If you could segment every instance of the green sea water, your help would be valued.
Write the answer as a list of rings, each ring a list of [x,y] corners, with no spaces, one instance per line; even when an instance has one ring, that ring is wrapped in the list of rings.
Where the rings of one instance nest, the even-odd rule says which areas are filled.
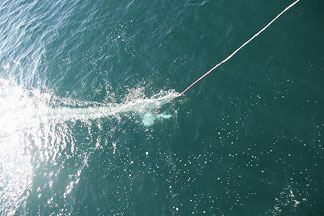
[[[264,32],[228,61],[179,98],[179,93],[215,65],[224,59],[262,28],[293,1],[287,0],[260,1],[254,0],[153,0],[149,1],[131,0],[56,1],[42,0],[0,0],[0,215],[203,215],[324,215],[324,142],[324,2],[320,0],[302,0],[284,14]]]

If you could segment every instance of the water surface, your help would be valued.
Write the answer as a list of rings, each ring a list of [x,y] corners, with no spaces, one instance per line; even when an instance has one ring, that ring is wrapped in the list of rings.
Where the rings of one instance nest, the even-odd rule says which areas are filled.
[[[177,92],[181,92],[196,79],[230,54],[264,26],[293,1],[266,1],[159,0],[146,1],[132,0],[91,1],[1,0],[0,8],[0,215],[322,215],[324,198],[323,172],[324,92],[324,30],[323,2],[319,0],[309,1],[302,0],[245,48],[181,97]]]

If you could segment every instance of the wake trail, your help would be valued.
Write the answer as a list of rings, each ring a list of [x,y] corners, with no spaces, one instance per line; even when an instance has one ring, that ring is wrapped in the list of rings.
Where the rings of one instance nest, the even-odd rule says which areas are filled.
[[[64,121],[87,120],[92,120],[116,116],[127,113],[135,113],[144,115],[147,113],[153,113],[164,105],[170,102],[181,95],[173,90],[163,91],[149,98],[139,98],[127,101],[123,103],[119,104],[114,103],[105,105],[101,105],[93,107],[79,108],[72,108],[66,107],[51,109],[48,113],[43,114],[43,118],[56,121]],[[152,116],[160,118],[164,115],[156,114]]]
[[[181,95],[174,90],[162,91],[150,97],[145,96],[143,92],[144,88],[134,89],[130,90],[130,94],[125,96],[121,103],[102,103],[86,101],[82,101],[66,98],[61,98],[56,96],[52,93],[43,93],[36,89],[31,90],[27,90],[23,87],[18,85],[11,81],[0,79],[0,136],[7,134],[13,134],[18,131],[22,132],[29,128],[38,128],[42,125],[53,125],[69,121],[74,122],[79,120],[82,121],[94,120],[104,118],[118,118],[122,115],[129,119],[141,119],[143,126],[152,126],[156,120],[168,119],[173,116],[168,113],[161,113],[160,108]]]

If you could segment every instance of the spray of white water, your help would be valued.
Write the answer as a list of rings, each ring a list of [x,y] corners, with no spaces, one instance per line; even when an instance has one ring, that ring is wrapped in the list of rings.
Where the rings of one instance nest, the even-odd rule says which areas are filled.
[[[163,114],[153,113],[156,111],[163,105],[169,102],[179,96],[179,94],[173,90],[167,91],[161,91],[151,97],[145,97],[135,98],[132,100],[128,100],[123,103],[119,104],[114,103],[108,104],[97,104],[93,107],[81,108],[72,108],[66,107],[51,109],[46,110],[46,112],[41,114],[40,116],[42,120],[57,121],[63,121],[86,120],[92,120],[96,119],[109,117],[114,116],[118,116],[124,113],[130,113],[128,112],[138,113],[142,118],[142,122],[144,126],[151,126],[155,120],[159,119],[170,118],[171,116],[170,114],[162,113]]]
[[[124,115],[131,118],[141,119],[142,125],[146,127],[153,125],[156,120],[166,119],[173,116],[168,113],[161,113],[160,108],[167,103],[178,97],[178,93],[172,90],[168,91],[162,91],[150,97],[145,96],[142,89],[135,89],[130,92],[121,103],[111,103],[105,104],[86,101],[80,101],[58,97],[51,93],[45,93],[35,89],[27,89],[11,81],[0,79],[0,205],[0,211],[7,215],[12,215],[16,214],[16,210],[25,203],[32,184],[33,172],[35,160],[35,149],[37,149],[37,155],[36,166],[43,163],[54,163],[60,155],[61,148],[66,148],[66,140],[71,140],[69,153],[73,154],[74,150],[74,145],[70,130],[64,122],[89,121],[104,118],[118,118]],[[71,180],[71,185],[67,186],[66,196],[72,189],[74,184],[77,184],[79,175],[86,163],[87,153],[84,154],[85,162],[81,166],[77,173],[75,181]]]
[[[48,103],[50,102],[54,96],[49,93],[42,93],[38,90],[27,90],[6,80],[0,80],[0,95],[1,99],[0,106],[1,119],[0,124],[0,131],[5,132],[14,131],[26,128],[30,128],[42,124],[50,122],[55,123],[61,123],[67,121],[75,121],[79,120],[83,121],[111,117],[116,117],[126,113],[137,113],[142,119],[143,126],[150,126],[157,120],[170,118],[172,115],[165,113],[158,113],[159,108],[165,104],[180,96],[180,94],[173,90],[166,91],[162,91],[150,97],[145,96],[140,89],[129,94],[122,103],[111,103],[107,104],[92,102],[73,101],[56,97],[61,103],[68,100],[69,106],[59,107]],[[72,104],[77,104],[80,108],[74,108]]]

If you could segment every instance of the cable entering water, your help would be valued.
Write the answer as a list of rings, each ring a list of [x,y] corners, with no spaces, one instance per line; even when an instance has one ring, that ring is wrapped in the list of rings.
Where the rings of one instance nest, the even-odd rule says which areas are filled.
[[[247,41],[226,58],[222,61],[216,65],[203,75],[194,82],[183,91],[180,93],[180,97],[181,96],[197,83],[218,67],[229,60],[230,59],[239,51],[245,46],[258,36],[265,30],[275,21],[283,14],[297,3],[301,0],[297,0],[291,4],[280,13],[264,27],[258,32],[254,35]]]

